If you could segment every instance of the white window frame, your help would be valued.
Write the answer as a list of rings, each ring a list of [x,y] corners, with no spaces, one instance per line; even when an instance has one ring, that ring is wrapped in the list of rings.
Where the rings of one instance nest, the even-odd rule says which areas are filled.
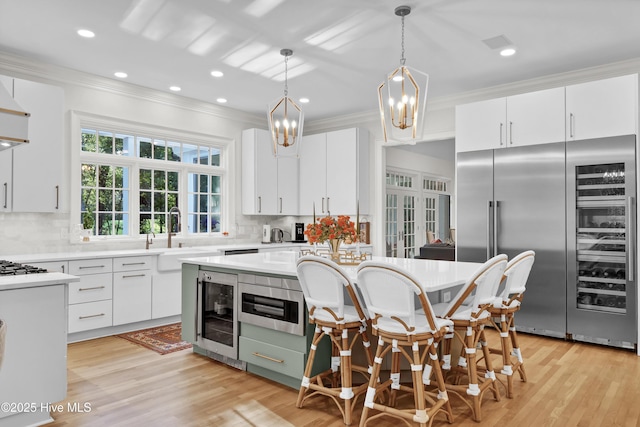
[[[228,138],[139,123],[77,111],[71,111],[70,194],[70,224],[81,224],[80,199],[81,177],[81,167],[82,163],[97,164],[106,164],[116,166],[129,167],[131,187],[130,194],[130,235],[93,236],[91,241],[140,240],[140,230],[139,173],[139,169],[160,169],[179,172],[179,208],[183,212],[181,226],[183,237],[200,238],[222,235],[222,232],[208,233],[187,233],[187,177],[189,172],[201,174],[217,174],[221,176],[222,230],[230,230],[234,220],[230,196],[233,190],[233,172],[231,166],[235,164],[235,155],[232,139]],[[154,138],[212,147],[220,150],[220,166],[215,166],[166,161],[109,154],[82,152],[81,129],[92,129],[136,136],[150,136]]]

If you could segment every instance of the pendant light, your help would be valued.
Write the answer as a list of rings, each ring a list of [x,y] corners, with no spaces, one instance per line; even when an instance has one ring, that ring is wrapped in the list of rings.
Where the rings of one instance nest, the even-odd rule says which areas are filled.
[[[300,107],[288,96],[288,59],[294,52],[290,49],[281,49],[280,54],[285,57],[285,75],[284,96],[278,99],[269,105],[268,115],[269,129],[272,137],[273,153],[275,157],[297,157],[302,138],[304,114]]]
[[[402,21],[401,53],[400,66],[391,72],[378,87],[379,106],[384,142],[415,143],[423,138],[424,123],[429,75],[405,65],[406,60],[404,42],[405,18],[411,11],[410,6],[400,6],[395,9],[395,15],[400,16]]]

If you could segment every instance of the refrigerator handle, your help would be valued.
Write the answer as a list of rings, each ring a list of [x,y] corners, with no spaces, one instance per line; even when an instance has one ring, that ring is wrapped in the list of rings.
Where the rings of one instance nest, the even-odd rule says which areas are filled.
[[[627,197],[626,216],[626,231],[628,238],[628,248],[627,252],[628,256],[627,281],[633,281],[635,274],[634,270],[635,260],[635,237],[633,208],[634,206],[634,197]]]
[[[498,231],[499,204],[500,202],[496,200],[495,202],[495,206],[493,218],[493,236],[494,240],[493,242],[494,252],[493,256],[497,256],[499,252],[498,245]]]
[[[487,260],[491,258],[491,238],[492,232],[491,228],[492,218],[492,201],[488,200],[487,221],[487,230],[486,228],[487,234],[487,238],[486,242],[487,242],[486,250]]]

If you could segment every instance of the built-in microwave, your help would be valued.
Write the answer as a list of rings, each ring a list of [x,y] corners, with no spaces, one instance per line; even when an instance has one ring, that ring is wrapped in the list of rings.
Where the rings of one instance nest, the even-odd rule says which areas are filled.
[[[305,315],[304,296],[297,280],[283,279],[267,280],[271,278],[240,274],[239,279],[239,322],[252,324],[258,326],[301,336],[305,335],[307,322]],[[266,279],[263,284],[257,283],[262,279]]]

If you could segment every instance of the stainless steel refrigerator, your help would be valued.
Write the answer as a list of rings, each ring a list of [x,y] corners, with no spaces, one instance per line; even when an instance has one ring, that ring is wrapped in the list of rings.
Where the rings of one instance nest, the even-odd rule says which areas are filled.
[[[617,284],[619,288],[585,292],[580,273],[612,269],[616,275],[629,264],[635,244],[627,227],[635,230],[632,218],[633,208],[619,206],[623,199],[632,205],[635,195],[635,136],[594,140],[557,143],[460,153],[457,158],[457,260],[481,262],[498,253],[506,253],[510,258],[525,250],[533,249],[536,253],[536,260],[529,279],[525,299],[516,319],[518,330],[549,336],[587,341],[632,348],[637,333],[635,314],[635,283],[632,273],[625,281],[624,292],[619,279],[604,284]],[[615,192],[610,185],[599,182],[606,177],[616,176],[618,180],[624,173],[624,195],[598,200],[599,210],[585,210],[582,185],[594,185],[597,192],[604,184],[607,198]],[[576,220],[591,215],[596,222],[617,224],[614,231],[600,230],[595,234],[596,248],[588,255],[581,252],[584,246],[592,243],[594,239],[585,237],[584,227],[576,226]],[[611,309],[612,299],[590,295],[590,302],[584,293],[622,297],[625,303],[616,299],[615,305],[625,306]],[[584,180],[580,171],[577,182],[575,173],[583,167],[595,171]],[[610,243],[611,254],[597,249]],[[630,147],[631,151],[613,149],[619,145]],[[620,234],[626,236],[623,251],[620,242]],[[626,211],[624,222],[620,216],[620,208]],[[599,260],[604,254],[608,263]],[[616,256],[614,266],[611,256]],[[603,208],[611,217],[604,215]],[[587,256],[589,261],[580,261]]]

